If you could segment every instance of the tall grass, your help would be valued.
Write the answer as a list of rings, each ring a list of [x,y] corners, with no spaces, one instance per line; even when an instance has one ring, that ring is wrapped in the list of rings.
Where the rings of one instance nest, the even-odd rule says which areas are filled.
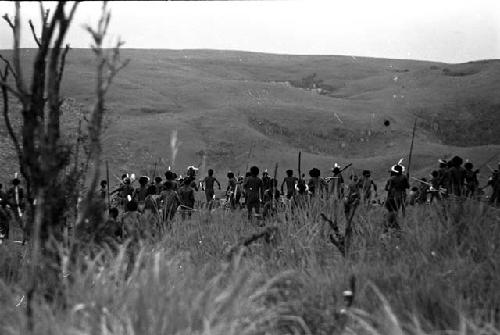
[[[160,241],[143,241],[130,272],[126,246],[121,246],[117,254],[105,249],[92,259],[81,257],[66,284],[67,307],[58,309],[39,300],[36,310],[36,334],[401,334],[499,334],[500,312],[500,224],[498,211],[473,201],[409,208],[405,218],[400,217],[401,233],[384,233],[384,211],[381,207],[366,208],[360,205],[354,219],[355,236],[348,257],[344,258],[328,240],[329,228],[320,218],[320,212],[332,217],[336,209],[328,202],[313,203],[307,209],[283,210],[266,223],[278,227],[279,235],[276,245],[261,241],[240,249],[230,260],[227,256],[228,249],[238,243],[242,238],[263,229],[246,221],[246,213],[202,210],[186,221],[177,220]],[[23,250],[15,250],[3,245],[0,250],[0,334],[27,334],[23,282],[26,278],[23,266]],[[349,288],[349,279],[353,274],[356,279],[355,301],[351,308],[345,308],[342,292]],[[344,214],[339,207],[338,220],[340,225],[345,224]]]

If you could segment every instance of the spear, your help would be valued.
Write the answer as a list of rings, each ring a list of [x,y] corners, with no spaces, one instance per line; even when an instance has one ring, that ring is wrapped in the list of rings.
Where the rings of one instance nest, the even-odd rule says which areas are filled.
[[[302,180],[301,167],[301,151],[299,151],[298,158],[298,167],[299,181]]]
[[[489,163],[500,154],[498,153],[496,153],[492,156],[484,163],[478,168],[479,170],[486,166],[488,166]],[[492,170],[491,167],[490,170]]]
[[[109,165],[107,160],[106,162],[106,171],[107,189],[107,193],[108,207],[109,209],[111,205],[110,200],[110,187],[109,182],[110,184],[109,177]]]
[[[276,188],[277,178],[278,167],[278,163],[276,163],[274,170],[274,174],[272,182],[272,208],[274,209],[276,205],[275,203],[276,201],[275,196],[276,192]]]
[[[413,149],[414,145],[415,131],[416,133],[417,118],[415,118],[414,125],[413,124],[412,138],[409,155],[408,164],[407,174],[408,178],[410,176],[410,172],[412,157]]]

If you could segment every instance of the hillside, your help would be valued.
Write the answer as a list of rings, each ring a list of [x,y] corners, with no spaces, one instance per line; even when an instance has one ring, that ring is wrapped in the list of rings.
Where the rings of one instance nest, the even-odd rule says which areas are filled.
[[[494,60],[457,64],[453,64],[340,56],[290,56],[227,51],[193,50],[185,51],[124,49],[122,56],[131,59],[131,63],[117,78],[107,97],[108,117],[104,140],[106,157],[116,174],[126,171],[140,173],[150,168],[161,158],[161,171],[171,164],[169,138],[172,131],[177,130],[181,144],[175,167],[184,170],[187,165],[200,165],[204,153],[208,166],[217,169],[219,178],[223,178],[227,169],[244,172],[250,147],[254,147],[249,163],[271,170],[275,163],[279,163],[281,177],[285,168],[296,168],[297,151],[303,151],[303,172],[318,166],[324,173],[336,162],[343,164],[353,161],[355,169],[373,168],[378,178],[385,178],[387,168],[402,157],[407,157],[411,138],[411,129],[415,116],[419,116],[412,168],[422,176],[427,175],[440,157],[448,157],[456,153],[480,165],[500,149],[500,97],[496,93],[500,85],[500,61]],[[68,55],[63,91],[73,105],[89,109],[93,103],[94,63],[90,50],[74,49]],[[34,50],[25,49],[23,54],[27,73]],[[6,140],[2,137],[2,159],[6,161]],[[66,115],[74,130],[77,115]],[[4,164],[2,172],[11,174],[12,167]],[[390,121],[390,127],[383,126],[385,119]],[[3,55],[10,56],[10,51],[0,51]],[[0,132],[5,136],[3,125]]]

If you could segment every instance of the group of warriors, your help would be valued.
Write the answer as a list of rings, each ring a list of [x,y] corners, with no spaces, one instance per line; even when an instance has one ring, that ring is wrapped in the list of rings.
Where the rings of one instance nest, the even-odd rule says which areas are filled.
[[[243,176],[237,176],[232,172],[227,172],[227,186],[224,193],[212,169],[208,170],[208,175],[202,179],[197,178],[197,168],[190,165],[184,178],[169,170],[164,174],[164,178],[157,176],[153,178],[142,176],[136,180],[134,175],[123,174],[119,186],[110,192],[108,182],[103,180],[96,196],[109,210],[108,220],[104,228],[117,238],[129,238],[136,235],[138,222],[145,216],[153,217],[163,224],[171,222],[177,216],[186,219],[202,207],[197,203],[195,193],[201,190],[205,196],[204,206],[211,210],[220,207],[234,211],[246,208],[249,220],[267,218],[275,213],[280,205],[287,204],[293,209],[301,207],[317,199],[332,199],[343,203],[346,220],[350,218],[358,205],[383,205],[388,213],[388,227],[398,228],[397,219],[400,212],[404,217],[406,205],[429,204],[447,199],[463,199],[467,198],[480,199],[486,187],[491,187],[490,203],[495,206],[500,205],[500,162],[497,170],[493,170],[486,186],[480,187],[478,177],[479,170],[469,161],[463,162],[462,158],[456,156],[449,161],[439,160],[439,168],[431,172],[428,178],[410,178],[401,161],[391,167],[389,171],[390,175],[385,185],[386,198],[383,202],[378,199],[378,189],[370,170],[363,170],[360,176],[351,173],[346,180],[342,174],[351,164],[342,168],[337,163],[332,167],[330,176],[322,177],[319,169],[314,168],[309,171],[309,179],[303,173],[296,177],[293,170],[289,170],[279,186],[277,178],[271,178],[266,169],[260,178],[260,169],[255,165]],[[20,179],[16,175],[10,188],[4,192],[0,183],[0,239],[9,239],[9,222],[21,221],[26,201]],[[137,180],[139,186],[133,187]],[[216,192],[215,186],[222,192]],[[410,180],[414,180],[412,188]]]

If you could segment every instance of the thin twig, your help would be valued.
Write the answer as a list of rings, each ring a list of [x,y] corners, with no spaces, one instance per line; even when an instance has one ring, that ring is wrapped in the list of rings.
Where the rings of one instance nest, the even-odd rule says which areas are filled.
[[[36,34],[34,25],[33,24],[32,20],[29,20],[29,24],[32,34],[33,37],[36,43],[39,48],[41,47],[41,43],[39,38],[38,38]]]

